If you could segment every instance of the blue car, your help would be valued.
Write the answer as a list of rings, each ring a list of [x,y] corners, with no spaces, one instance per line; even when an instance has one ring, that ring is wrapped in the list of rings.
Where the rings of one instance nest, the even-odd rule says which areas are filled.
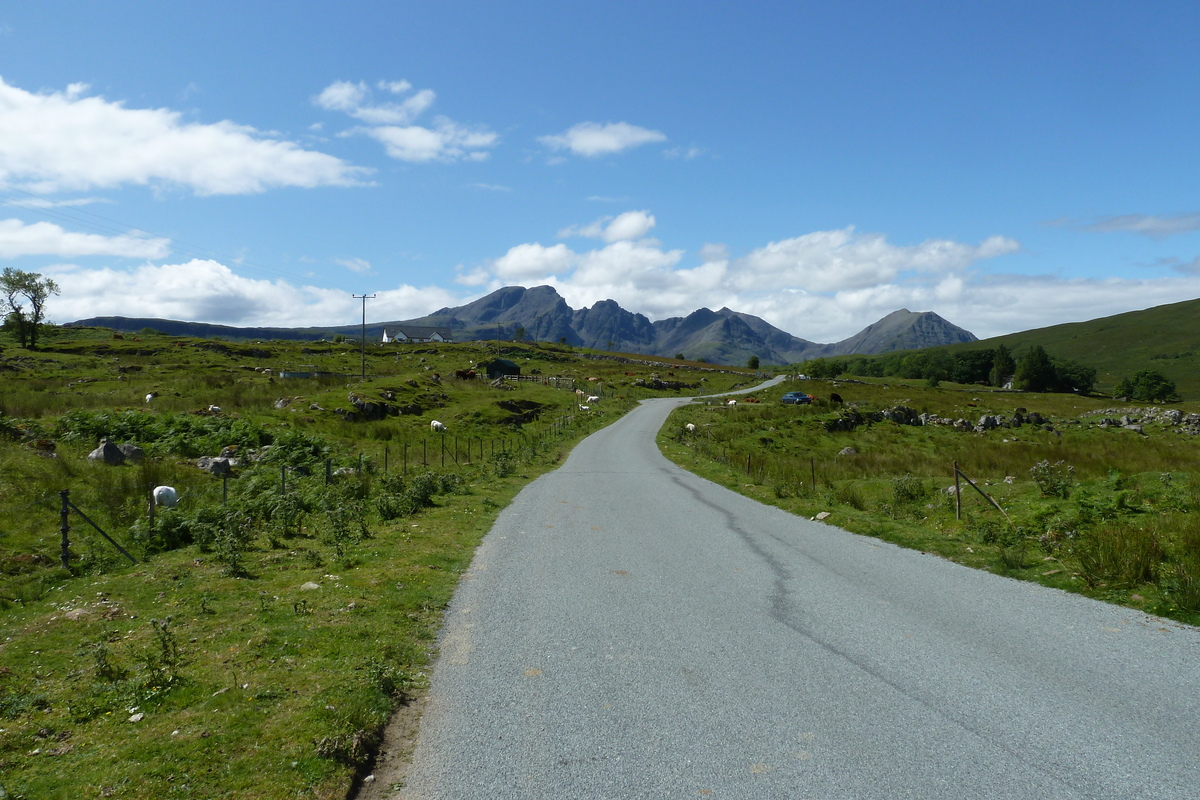
[[[803,392],[788,392],[783,395],[782,400],[783,404],[810,404],[814,399],[814,397]]]

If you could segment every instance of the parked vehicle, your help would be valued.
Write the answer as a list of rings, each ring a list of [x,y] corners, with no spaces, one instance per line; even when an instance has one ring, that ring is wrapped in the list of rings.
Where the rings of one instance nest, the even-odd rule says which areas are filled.
[[[811,395],[801,392],[788,392],[783,395],[782,400],[783,404],[810,404],[815,398]]]

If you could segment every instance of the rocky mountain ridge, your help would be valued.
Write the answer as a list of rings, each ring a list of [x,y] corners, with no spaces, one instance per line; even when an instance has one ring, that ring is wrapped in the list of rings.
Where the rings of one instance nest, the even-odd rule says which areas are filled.
[[[703,307],[685,316],[653,321],[641,314],[628,311],[612,300],[598,301],[589,308],[572,309],[552,286],[529,287],[504,287],[463,306],[443,308],[427,316],[409,320],[366,324],[367,340],[380,340],[385,329],[392,333],[407,326],[448,328],[456,341],[523,338],[528,340],[558,342],[594,349],[671,357],[681,354],[688,359],[743,366],[751,356],[757,356],[762,364],[789,364],[819,357],[877,353],[976,341],[976,336],[931,312],[895,311],[848,339],[835,343],[818,343],[802,339],[777,328],[758,317],[724,308],[716,311]],[[107,327],[128,333],[150,328],[167,334],[236,339],[316,339],[340,334],[357,338],[363,331],[362,325],[294,328],[238,327],[145,318],[95,317],[69,324]]]

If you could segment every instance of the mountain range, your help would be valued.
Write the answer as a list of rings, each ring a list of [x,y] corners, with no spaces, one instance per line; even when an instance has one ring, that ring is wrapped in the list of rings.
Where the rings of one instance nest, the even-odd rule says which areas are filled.
[[[523,338],[529,340],[557,342],[594,349],[670,357],[682,354],[685,358],[723,364],[743,365],[754,355],[764,364],[789,364],[820,357],[887,352],[978,341],[974,335],[931,312],[895,311],[849,338],[837,343],[818,343],[802,339],[777,328],[758,317],[724,308],[714,311],[703,307],[684,317],[673,317],[653,322],[643,315],[625,310],[613,300],[598,301],[589,308],[572,309],[552,286],[529,287],[504,287],[463,306],[443,308],[419,319],[366,324],[367,339],[381,340],[383,332],[413,326],[449,329],[455,341]],[[357,337],[362,333],[363,325],[297,328],[247,328],[143,318],[93,317],[71,325],[106,327],[129,333],[149,328],[168,334],[235,339],[314,339],[340,334]]]

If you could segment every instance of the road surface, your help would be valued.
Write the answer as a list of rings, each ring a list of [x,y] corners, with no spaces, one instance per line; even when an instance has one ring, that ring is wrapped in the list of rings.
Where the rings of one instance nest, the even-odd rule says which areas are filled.
[[[400,798],[571,800],[575,798],[880,798],[1115,798],[1193,798],[1200,794],[1200,630],[1064,593],[998,577],[768,508],[677,468],[658,452],[653,437],[678,400],[655,400],[582,442],[560,469],[536,480],[504,511],[478,551],[449,610],[416,749]]]

